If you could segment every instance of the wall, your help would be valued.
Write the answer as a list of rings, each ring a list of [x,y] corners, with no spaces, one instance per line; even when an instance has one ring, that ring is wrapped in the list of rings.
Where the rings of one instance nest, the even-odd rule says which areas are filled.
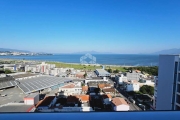
[[[115,106],[114,109],[114,111],[128,111],[129,110],[129,106],[127,105],[118,105],[120,106]]]

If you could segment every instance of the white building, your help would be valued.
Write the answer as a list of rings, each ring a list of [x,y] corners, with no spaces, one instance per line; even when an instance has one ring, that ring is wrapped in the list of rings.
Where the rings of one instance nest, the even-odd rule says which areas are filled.
[[[68,96],[69,95],[78,95],[82,93],[82,91],[81,82],[77,82],[79,83],[72,83],[65,85],[64,86],[59,88],[59,94],[62,95]]]
[[[128,81],[135,80],[139,80],[140,76],[140,73],[138,73],[134,71],[131,72],[133,73],[128,73],[126,74],[127,78]]]
[[[180,110],[180,55],[160,55],[159,58],[159,65],[158,76],[157,89],[156,109],[157,110]]]
[[[123,98],[115,97],[117,98],[112,98],[112,109],[115,111],[126,111],[130,110],[130,107],[127,103]]]
[[[134,82],[133,81],[125,83],[126,92],[127,91],[139,91],[139,87],[140,89],[139,84],[138,82]]]
[[[36,105],[39,101],[39,94],[34,94],[36,93],[32,94],[31,94],[25,97],[24,98],[24,103],[27,105]]]
[[[127,81],[127,77],[122,74],[121,75],[117,75],[116,74],[115,79],[117,82],[118,83],[121,85],[123,84],[123,81]]]

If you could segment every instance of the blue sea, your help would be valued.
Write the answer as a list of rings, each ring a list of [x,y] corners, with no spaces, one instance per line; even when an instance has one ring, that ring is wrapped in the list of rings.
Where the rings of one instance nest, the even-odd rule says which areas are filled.
[[[92,54],[96,59],[95,63],[96,62],[98,64],[115,65],[119,65],[134,66],[158,66],[158,62],[159,56],[157,55],[149,55],[131,54],[133,55],[127,54]],[[69,63],[80,63],[80,58],[85,55],[81,54],[59,54],[57,55],[50,55],[32,56],[0,56],[0,58],[13,59],[18,59],[22,60],[23,59],[28,60],[32,60],[49,61],[55,61]],[[92,60],[88,58],[84,60],[86,60],[88,62]]]

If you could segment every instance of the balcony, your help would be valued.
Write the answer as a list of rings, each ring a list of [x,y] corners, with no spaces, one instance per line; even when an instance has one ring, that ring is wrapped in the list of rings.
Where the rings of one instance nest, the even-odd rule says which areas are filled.
[[[28,114],[30,113],[1,113],[1,120],[6,120],[4,119],[11,120],[18,119],[25,120],[30,118],[33,119],[39,119],[46,120],[53,119],[51,120],[60,119],[72,119],[93,120],[97,119],[106,120],[115,120],[119,119],[124,120],[132,120],[130,119],[137,120],[142,120],[140,119],[147,120],[170,120],[168,119],[175,120],[179,120],[180,116],[179,111],[153,111],[139,112],[135,111],[137,112],[95,112],[73,113],[38,113],[34,113]],[[179,110],[179,108],[177,105],[177,109]]]

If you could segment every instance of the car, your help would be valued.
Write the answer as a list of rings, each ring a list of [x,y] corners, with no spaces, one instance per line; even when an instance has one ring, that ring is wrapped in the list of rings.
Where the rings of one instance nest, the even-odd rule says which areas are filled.
[[[7,96],[7,94],[1,94],[1,97],[3,97]]]

